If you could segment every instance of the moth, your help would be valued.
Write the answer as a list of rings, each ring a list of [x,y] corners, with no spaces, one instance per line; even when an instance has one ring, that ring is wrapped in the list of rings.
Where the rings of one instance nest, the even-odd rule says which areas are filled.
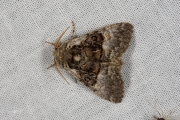
[[[154,120],[180,120],[180,116],[172,116],[172,114],[176,111],[171,111],[168,115],[164,115],[162,110],[161,108],[162,114],[158,111],[157,111],[160,117],[154,116],[152,116],[156,119]]]
[[[164,113],[161,107],[160,106],[159,104],[159,108],[161,112],[160,113],[158,109],[157,112],[159,115],[159,117],[155,116],[152,117],[156,120],[180,120],[180,116],[172,116],[173,113],[177,111],[175,110],[171,111],[168,115],[164,115]],[[150,106],[155,110],[157,109],[151,104],[147,98],[146,99],[147,101]]]
[[[171,116],[167,116],[165,117],[159,118],[155,117],[156,120],[180,120],[180,117]]]
[[[65,33],[69,27],[62,33],[54,43],[50,42],[45,42],[54,45],[53,57],[54,55],[54,62],[49,68],[54,66],[59,74],[66,80],[61,73],[58,68],[59,67],[64,69],[77,80],[81,82],[99,96],[114,103],[118,103],[122,101],[124,90],[124,83],[121,76],[120,69],[123,63],[121,57],[128,47],[132,37],[133,29],[133,25],[125,22],[112,24],[101,28],[94,31],[81,36],[74,36],[75,29],[74,24],[72,21],[73,30],[71,38],[62,42],[59,41]]]
[[[160,113],[160,117],[154,116],[152,116],[156,119],[154,120],[180,120],[180,117],[178,116],[172,116],[171,113],[170,114],[166,116],[162,114],[162,116]]]

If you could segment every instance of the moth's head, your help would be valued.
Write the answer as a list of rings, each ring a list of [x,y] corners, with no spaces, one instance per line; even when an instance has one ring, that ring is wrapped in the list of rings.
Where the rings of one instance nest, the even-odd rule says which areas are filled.
[[[60,59],[62,57],[62,53],[60,52],[63,52],[59,50],[61,49],[57,49],[62,45],[58,42],[60,42],[60,40],[65,33],[68,29],[69,28],[68,26],[64,32],[63,30],[63,32],[57,39],[54,43],[52,42],[47,42],[47,41],[45,42],[54,46],[54,50],[53,53],[54,57],[59,56]],[[56,62],[55,60],[54,62]]]
[[[54,50],[53,54],[55,62],[59,65],[57,66],[59,66],[64,69],[69,69],[70,68],[69,63],[71,63],[71,62],[73,58],[73,54],[72,56],[71,50],[67,49],[66,50],[67,42],[63,42],[62,44],[59,44],[59,46],[57,50]]]
[[[63,76],[59,70],[58,69],[58,64],[61,68],[62,66],[61,62],[62,64],[63,62],[62,63],[63,58],[62,60],[63,55],[63,51],[60,49],[62,44],[58,43],[60,42],[60,40],[65,33],[69,27],[58,37],[58,38],[55,42],[55,43],[45,41],[47,42],[45,43],[48,43],[54,46],[53,57],[54,55],[54,63],[47,68],[49,68],[54,66],[59,74],[65,79],[63,80],[66,80],[67,81]],[[68,82],[66,83],[70,84]]]
[[[54,45],[54,49],[53,53],[54,59],[58,64],[58,66],[59,64],[61,68],[61,64],[58,63],[61,63],[63,54],[61,48],[60,49],[60,44],[57,44],[59,45],[55,47]]]

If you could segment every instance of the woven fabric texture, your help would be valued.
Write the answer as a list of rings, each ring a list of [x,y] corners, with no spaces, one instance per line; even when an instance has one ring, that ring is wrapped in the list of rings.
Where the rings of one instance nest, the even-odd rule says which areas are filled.
[[[152,120],[154,115],[158,115],[158,111],[162,108],[164,115],[168,115],[170,111],[175,110],[172,116],[180,116],[180,0],[136,0],[132,1],[122,0],[54,0],[1,0],[0,3],[0,119],[3,120],[90,120]],[[46,40],[52,42],[69,26],[71,26],[71,21],[75,21],[76,35],[80,36],[87,33],[110,24],[121,22],[129,22],[134,25],[134,31],[132,40],[128,49],[123,56],[124,65],[121,70],[122,75],[125,85],[125,90],[124,97],[121,103],[115,104],[105,100],[99,97],[79,82],[76,83],[70,75],[65,70],[61,69],[61,72],[70,83],[70,86],[61,78],[54,68],[48,69],[46,68],[53,63],[53,47],[45,43]],[[68,39],[72,33],[72,26],[63,37],[61,41]]]

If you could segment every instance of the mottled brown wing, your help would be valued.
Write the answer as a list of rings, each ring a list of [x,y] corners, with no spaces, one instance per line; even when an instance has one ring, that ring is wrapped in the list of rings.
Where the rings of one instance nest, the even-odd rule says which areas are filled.
[[[68,67],[67,71],[98,95],[103,98],[112,102],[117,103],[122,101],[124,89],[123,81],[121,77],[120,70],[122,63],[121,56],[122,54],[127,48],[131,39],[133,30],[133,26],[131,24],[127,23],[118,23],[116,24],[110,25],[102,28],[80,37],[78,37],[67,42],[66,48],[69,48],[62,52],[65,54],[62,56],[71,56],[63,58],[65,59],[63,60],[67,62]]]
[[[102,33],[104,40],[103,44],[103,48],[104,52],[102,57],[102,61],[100,65],[100,71],[98,74],[97,78],[97,82],[92,88],[96,94],[112,102],[116,103],[121,102],[121,101],[123,97],[124,89],[124,83],[121,76],[120,71],[120,70],[122,63],[121,56],[125,51],[128,47],[131,39],[133,30],[133,26],[131,24],[127,23],[118,23],[103,28],[97,31],[100,33]]]

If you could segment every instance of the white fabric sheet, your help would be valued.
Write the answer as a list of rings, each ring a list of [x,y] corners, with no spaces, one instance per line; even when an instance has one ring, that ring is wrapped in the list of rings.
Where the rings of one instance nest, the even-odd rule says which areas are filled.
[[[2,0],[0,2],[0,94],[0,120],[78,120],[152,120],[153,115],[158,115],[157,110],[163,108],[164,115],[168,115],[171,110],[176,110],[171,116],[180,116],[180,0],[136,0],[132,1],[122,0],[70,0],[68,1],[62,0]],[[58,74],[54,68],[47,70],[46,68],[53,63],[53,57],[52,55],[53,47],[44,42],[49,41],[53,42],[62,32],[66,28],[71,25],[71,21],[75,21],[76,33],[79,36],[107,25],[119,22],[131,22],[134,26],[134,31],[132,41],[127,51],[123,56],[124,65],[121,71],[123,79],[125,83],[125,91],[123,101],[118,104],[111,103],[97,96],[87,88],[81,84],[74,81],[72,77],[63,70],[62,73],[70,83],[69,86]],[[63,41],[70,37],[72,33],[71,27],[62,38]]]

